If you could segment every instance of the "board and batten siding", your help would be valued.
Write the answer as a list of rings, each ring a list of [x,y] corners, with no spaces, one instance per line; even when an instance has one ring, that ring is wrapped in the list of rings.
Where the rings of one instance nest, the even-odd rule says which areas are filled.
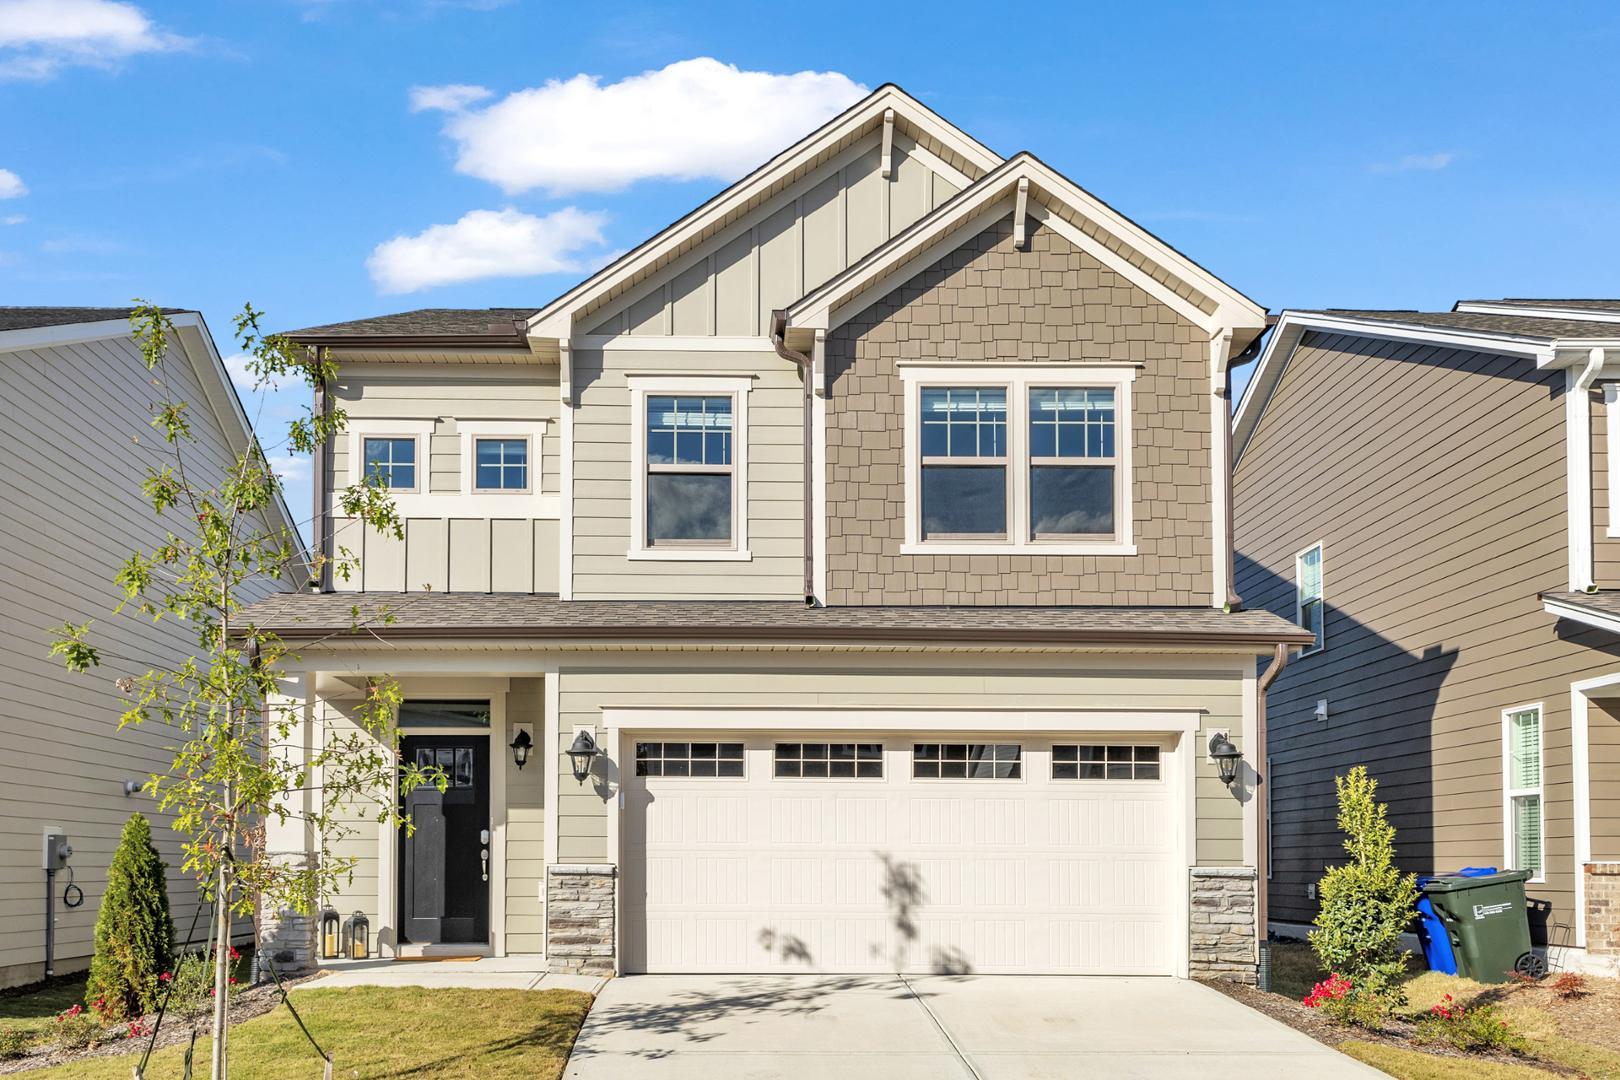
[[[628,292],[607,301],[602,309],[581,315],[576,324],[592,335],[760,336],[766,333],[770,311],[786,306],[848,267],[954,195],[961,187],[961,177],[931,170],[906,136],[896,136],[891,176],[883,178],[877,135],[844,150],[701,245],[678,257]]]
[[[41,859],[43,826],[62,826],[74,850],[70,865],[86,900],[73,910],[57,903],[56,963],[60,972],[84,967],[93,951],[93,926],[122,826],[136,810],[153,820],[155,845],[168,867],[168,887],[177,933],[186,934],[197,904],[193,880],[181,871],[180,841],[149,796],[126,797],[122,785],[167,770],[178,732],[156,723],[118,730],[125,699],[113,689],[115,679],[177,665],[197,649],[192,629],[181,623],[111,613],[125,597],[113,578],[127,556],[162,544],[169,529],[184,533],[188,524],[177,511],[158,518],[139,492],[148,466],[163,464],[162,441],[150,425],[150,408],[159,398],[136,345],[127,337],[0,352],[0,395],[9,405],[0,434],[0,587],[6,600],[0,626],[0,745],[6,750],[6,783],[0,791],[0,986],[36,980],[43,972],[44,880]],[[223,476],[235,455],[178,340],[162,369],[172,395],[187,402],[196,442],[186,448],[186,466],[192,481],[210,486]],[[89,620],[104,663],[87,675],[74,675],[48,654],[53,626]],[[249,583],[242,596],[254,600],[291,583]]]
[[[353,421],[432,421],[426,461],[419,463],[424,495],[432,496],[432,513],[405,516],[403,539],[361,527],[357,521],[339,516],[338,500],[350,481],[350,434],[339,435],[329,457],[326,490],[332,493],[334,552],[345,548],[360,565],[350,577],[333,576],[338,591],[557,592],[559,566],[558,521],[555,516],[494,517],[457,510],[457,496],[461,494],[460,421],[545,422],[539,446],[538,494],[556,499],[560,489],[560,408],[558,372],[554,366],[526,365],[516,373],[507,367],[451,373],[440,367],[418,374],[403,366],[385,372],[368,365],[340,372],[333,389],[333,402]]]
[[[602,862],[608,857],[606,800],[617,790],[575,781],[565,752],[577,726],[592,726],[601,734],[604,708],[770,709],[775,708],[1051,710],[1204,710],[1196,740],[1196,859],[1199,866],[1244,865],[1243,803],[1222,784],[1201,748],[1215,730],[1229,731],[1240,749],[1244,744],[1242,693],[1247,661],[1186,656],[1142,657],[1010,657],[993,655],[903,658],[864,655],[781,657],[735,654],[705,654],[628,663],[625,657],[591,666],[570,666],[559,674],[559,729],[553,769],[558,785],[558,859],[563,862]],[[1016,730],[1016,717],[1010,714],[1005,729]]]
[[[1573,924],[1573,845],[1570,682],[1620,668],[1603,632],[1564,628],[1543,611],[1537,593],[1567,586],[1563,371],[1537,371],[1523,358],[1309,332],[1296,350],[1237,466],[1234,482],[1236,588],[1247,605],[1295,618],[1295,555],[1322,542],[1327,648],[1291,662],[1271,689],[1268,706],[1273,866],[1271,914],[1280,921],[1309,922],[1316,910],[1306,888],[1343,857],[1335,822],[1334,776],[1363,763],[1378,781],[1395,827],[1402,866],[1419,872],[1504,863],[1502,711],[1534,702],[1543,705],[1546,882],[1530,886],[1531,895],[1551,902],[1553,924]],[[1613,739],[1612,716],[1593,709],[1594,740]],[[1315,720],[1316,703],[1327,700],[1327,721]],[[1608,768],[1594,760],[1595,789]]]
[[[769,349],[759,352],[646,351],[579,349],[574,358],[576,406],[573,442],[573,594],[575,599],[681,598],[736,599],[798,599],[804,594],[803,439],[803,386],[795,366]],[[646,466],[632,460],[632,425],[646,420],[631,416],[630,374],[657,374],[671,377],[720,376],[749,378],[746,433],[747,461],[746,508],[750,557],[747,561],[680,561],[676,559],[629,560],[633,472]]]

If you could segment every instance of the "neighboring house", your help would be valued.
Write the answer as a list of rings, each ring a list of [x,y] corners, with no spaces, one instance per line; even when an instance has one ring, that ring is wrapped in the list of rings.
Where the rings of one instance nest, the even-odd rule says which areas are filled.
[[[166,379],[171,393],[188,402],[195,443],[187,452],[194,479],[210,482],[249,445],[250,428],[207,327],[196,311],[170,311],[177,335],[158,374],[148,373],[129,323],[130,309],[0,306],[0,385],[7,415],[0,431],[0,745],[5,749],[5,787],[0,796],[0,987],[30,982],[44,975],[46,914],[43,834],[48,825],[64,831],[72,848],[71,879],[83,892],[83,905],[65,908],[66,872],[56,881],[55,969],[85,968],[93,951],[93,928],[114,850],[126,819],[137,809],[153,819],[156,846],[169,867],[169,892],[178,934],[184,936],[195,912],[196,888],[181,868],[180,842],[150,798],[125,789],[167,769],[177,732],[158,723],[118,730],[126,700],[114,680],[178,662],[197,649],[193,630],[172,619],[156,623],[133,612],[113,615],[124,594],[113,578],[134,551],[155,549],[183,515],[156,516],[140,492],[149,465],[163,462],[163,438],[151,426],[154,378]],[[48,653],[55,626],[92,620],[104,663],[87,675],[73,674]],[[270,525],[292,527],[279,502]],[[268,594],[269,586],[249,592],[248,600]]]
[[[350,426],[318,462],[319,543],[361,557],[357,575],[258,604],[252,616],[301,647],[287,690],[314,738],[345,719],[373,675],[401,678],[403,755],[447,768],[449,789],[412,795],[413,835],[397,835],[356,810],[340,851],[359,860],[352,885],[327,900],[344,916],[361,910],[382,953],[544,954],[555,971],[946,971],[1254,975],[1259,725],[1256,661],[1309,639],[1283,617],[1224,610],[1229,592],[1226,367],[1264,328],[1264,310],[1027,153],[1004,160],[897,89],[887,86],[542,309],[414,312],[300,331],[294,339],[330,350],[340,369],[322,407],[342,406]],[[370,472],[387,478],[405,520],[404,540],[366,534],[337,513],[335,495]],[[309,945],[308,922],[286,914],[268,947],[288,962]],[[1249,755],[1226,785],[1209,750],[1217,733]],[[296,822],[271,840],[289,858],[308,852]],[[345,634],[354,605],[371,624]],[[534,744],[526,769],[508,747]]]
[[[1608,467],[1619,439],[1620,301],[1503,300],[1458,302],[1453,311],[1287,311],[1280,317],[1237,410],[1234,432],[1237,589],[1246,605],[1300,620],[1317,638],[1270,688],[1271,917],[1281,923],[1304,924],[1315,914],[1314,882],[1342,853],[1334,822],[1333,776],[1364,762],[1390,806],[1403,865],[1421,872],[1484,865],[1530,870],[1536,934],[1550,944],[1554,964],[1612,971],[1620,940],[1620,654],[1620,505]]]

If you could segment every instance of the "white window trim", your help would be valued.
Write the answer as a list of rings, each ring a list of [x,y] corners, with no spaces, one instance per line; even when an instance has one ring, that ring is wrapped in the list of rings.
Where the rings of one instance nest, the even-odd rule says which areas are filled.
[[[1294,561],[1295,609],[1295,624],[1302,626],[1304,605],[1302,563],[1304,557],[1312,551],[1319,552],[1319,593],[1317,597],[1320,615],[1320,636],[1321,644],[1303,648],[1296,654],[1296,658],[1302,658],[1324,652],[1326,645],[1325,569],[1325,547],[1322,541],[1317,541],[1296,553]]]
[[[879,773],[876,777],[790,776],[781,776],[776,773],[776,747],[786,740],[773,740],[770,753],[771,767],[770,780],[774,783],[842,783],[881,784],[888,780],[887,760],[889,747],[884,740],[855,737],[847,739],[808,739],[799,741],[799,745],[817,745],[829,747],[836,745],[846,745],[877,744],[881,750],[876,760],[879,767]],[[795,760],[802,764],[807,760],[802,755]]]
[[[1546,820],[1547,806],[1545,790],[1545,751],[1546,713],[1542,702],[1534,702],[1502,710],[1502,753],[1504,869],[1519,869],[1515,864],[1512,810],[1513,798],[1533,794],[1539,799],[1539,850],[1541,854],[1539,873],[1528,880],[1533,883],[1545,883],[1548,859],[1546,845]],[[1513,788],[1509,786],[1512,766],[1511,749],[1511,717],[1515,714],[1534,710],[1537,715],[1538,759],[1538,785],[1530,788]]]
[[[1023,739],[1009,743],[1003,738],[990,735],[975,735],[971,737],[929,740],[942,746],[960,744],[970,747],[974,745],[1012,745],[1018,748],[1017,762],[1020,774],[1016,777],[976,776],[953,777],[916,775],[916,746],[924,733],[918,733],[904,749],[906,764],[906,780],[911,783],[928,784],[972,783],[1011,784],[1024,785],[1030,781],[1028,769],[1029,760]],[[944,761],[941,757],[936,763]]]
[[[904,398],[903,419],[905,530],[900,553],[911,555],[959,554],[1136,555],[1133,530],[1132,421],[1131,385],[1139,371],[1135,365],[1103,365],[1022,363],[1012,364],[900,365]],[[1008,456],[1009,529],[1006,540],[922,540],[921,531],[920,391],[925,386],[1005,387],[1008,395]],[[1028,536],[1027,522],[1029,502],[1028,395],[1032,387],[1110,387],[1116,391],[1116,535],[1113,539],[1036,540]]]
[[[1616,501],[1620,493],[1620,458],[1620,383],[1609,382],[1602,384],[1605,410],[1605,439],[1608,504],[1606,512],[1605,535],[1610,538],[1620,538],[1620,504]]]
[[[1127,784],[1158,785],[1164,783],[1164,750],[1156,743],[1146,743],[1115,739],[1090,739],[1078,738],[1073,740],[1055,740],[1047,747],[1048,765],[1048,779],[1054,783],[1086,785],[1105,784],[1110,785]],[[1130,747],[1133,751],[1138,747],[1150,747],[1160,751],[1160,758],[1157,764],[1161,775],[1155,779],[1132,777],[1128,779],[1100,777],[1058,778],[1055,774],[1058,763],[1054,751],[1060,746],[1069,747],[1097,746],[1105,748],[1119,746]],[[1090,764],[1090,762],[1076,762],[1063,764]]]
[[[631,490],[628,559],[642,561],[699,562],[752,560],[748,546],[747,451],[749,430],[747,404],[753,380],[751,376],[681,376],[629,375],[630,399],[630,470]],[[713,396],[730,395],[733,399],[732,465],[732,498],[733,544],[722,547],[647,546],[646,539],[646,397],[661,394],[680,394]]]
[[[535,497],[543,477],[543,437],[548,424],[544,421],[465,421],[458,421],[460,464],[460,489],[463,496],[490,506],[488,516],[547,516],[536,512],[524,513],[521,501]],[[475,488],[476,440],[480,438],[525,439],[529,444],[529,486],[522,490]]]
[[[408,496],[425,494],[429,489],[431,468],[428,455],[435,420],[368,419],[349,421],[345,429],[349,437],[348,448],[348,487],[364,482],[364,443],[367,438],[409,439],[414,441],[417,483],[413,488],[390,488],[390,493],[395,496]],[[333,492],[334,501],[340,500],[341,492]]]

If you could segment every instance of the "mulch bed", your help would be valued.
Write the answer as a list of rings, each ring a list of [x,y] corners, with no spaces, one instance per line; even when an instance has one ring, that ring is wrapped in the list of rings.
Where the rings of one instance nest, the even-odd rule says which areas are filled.
[[[1207,980],[1206,985],[1329,1046],[1335,1047],[1346,1041],[1373,1043],[1424,1053],[1431,1056],[1469,1061],[1494,1061],[1506,1064],[1531,1065],[1549,1072],[1577,1076],[1579,1072],[1541,1059],[1521,1057],[1506,1053],[1466,1053],[1444,1043],[1418,1042],[1416,1024],[1406,1020],[1392,1019],[1382,1031],[1375,1032],[1339,1024],[1294,1000],[1251,986],[1223,980]]]
[[[127,1031],[127,1023],[112,1027],[113,1034],[110,1041],[91,1048],[75,1050],[60,1050],[50,1045],[37,1046],[21,1057],[0,1062],[0,1075],[13,1074],[82,1059],[123,1055],[143,1052],[147,1037],[130,1039],[119,1034],[120,1030]],[[231,1000],[231,1023],[233,1027],[241,1023],[269,1013],[281,1004],[281,995],[273,981],[239,991]],[[157,1037],[154,1049],[189,1042],[192,1036],[192,1025],[182,1017],[171,1015],[165,1018]],[[211,1013],[198,1020],[199,1042],[206,1039],[211,1029]],[[283,985],[290,987],[314,977],[282,978]],[[200,1065],[206,1074],[207,1064],[205,1059]]]

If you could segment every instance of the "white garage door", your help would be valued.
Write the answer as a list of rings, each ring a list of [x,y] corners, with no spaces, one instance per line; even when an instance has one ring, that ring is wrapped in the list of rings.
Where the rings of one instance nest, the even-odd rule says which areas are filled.
[[[1171,974],[1175,969],[1182,875],[1176,871],[1180,799],[1167,740],[1152,737],[882,736],[627,735],[622,846],[623,970],[634,972],[919,972]]]

